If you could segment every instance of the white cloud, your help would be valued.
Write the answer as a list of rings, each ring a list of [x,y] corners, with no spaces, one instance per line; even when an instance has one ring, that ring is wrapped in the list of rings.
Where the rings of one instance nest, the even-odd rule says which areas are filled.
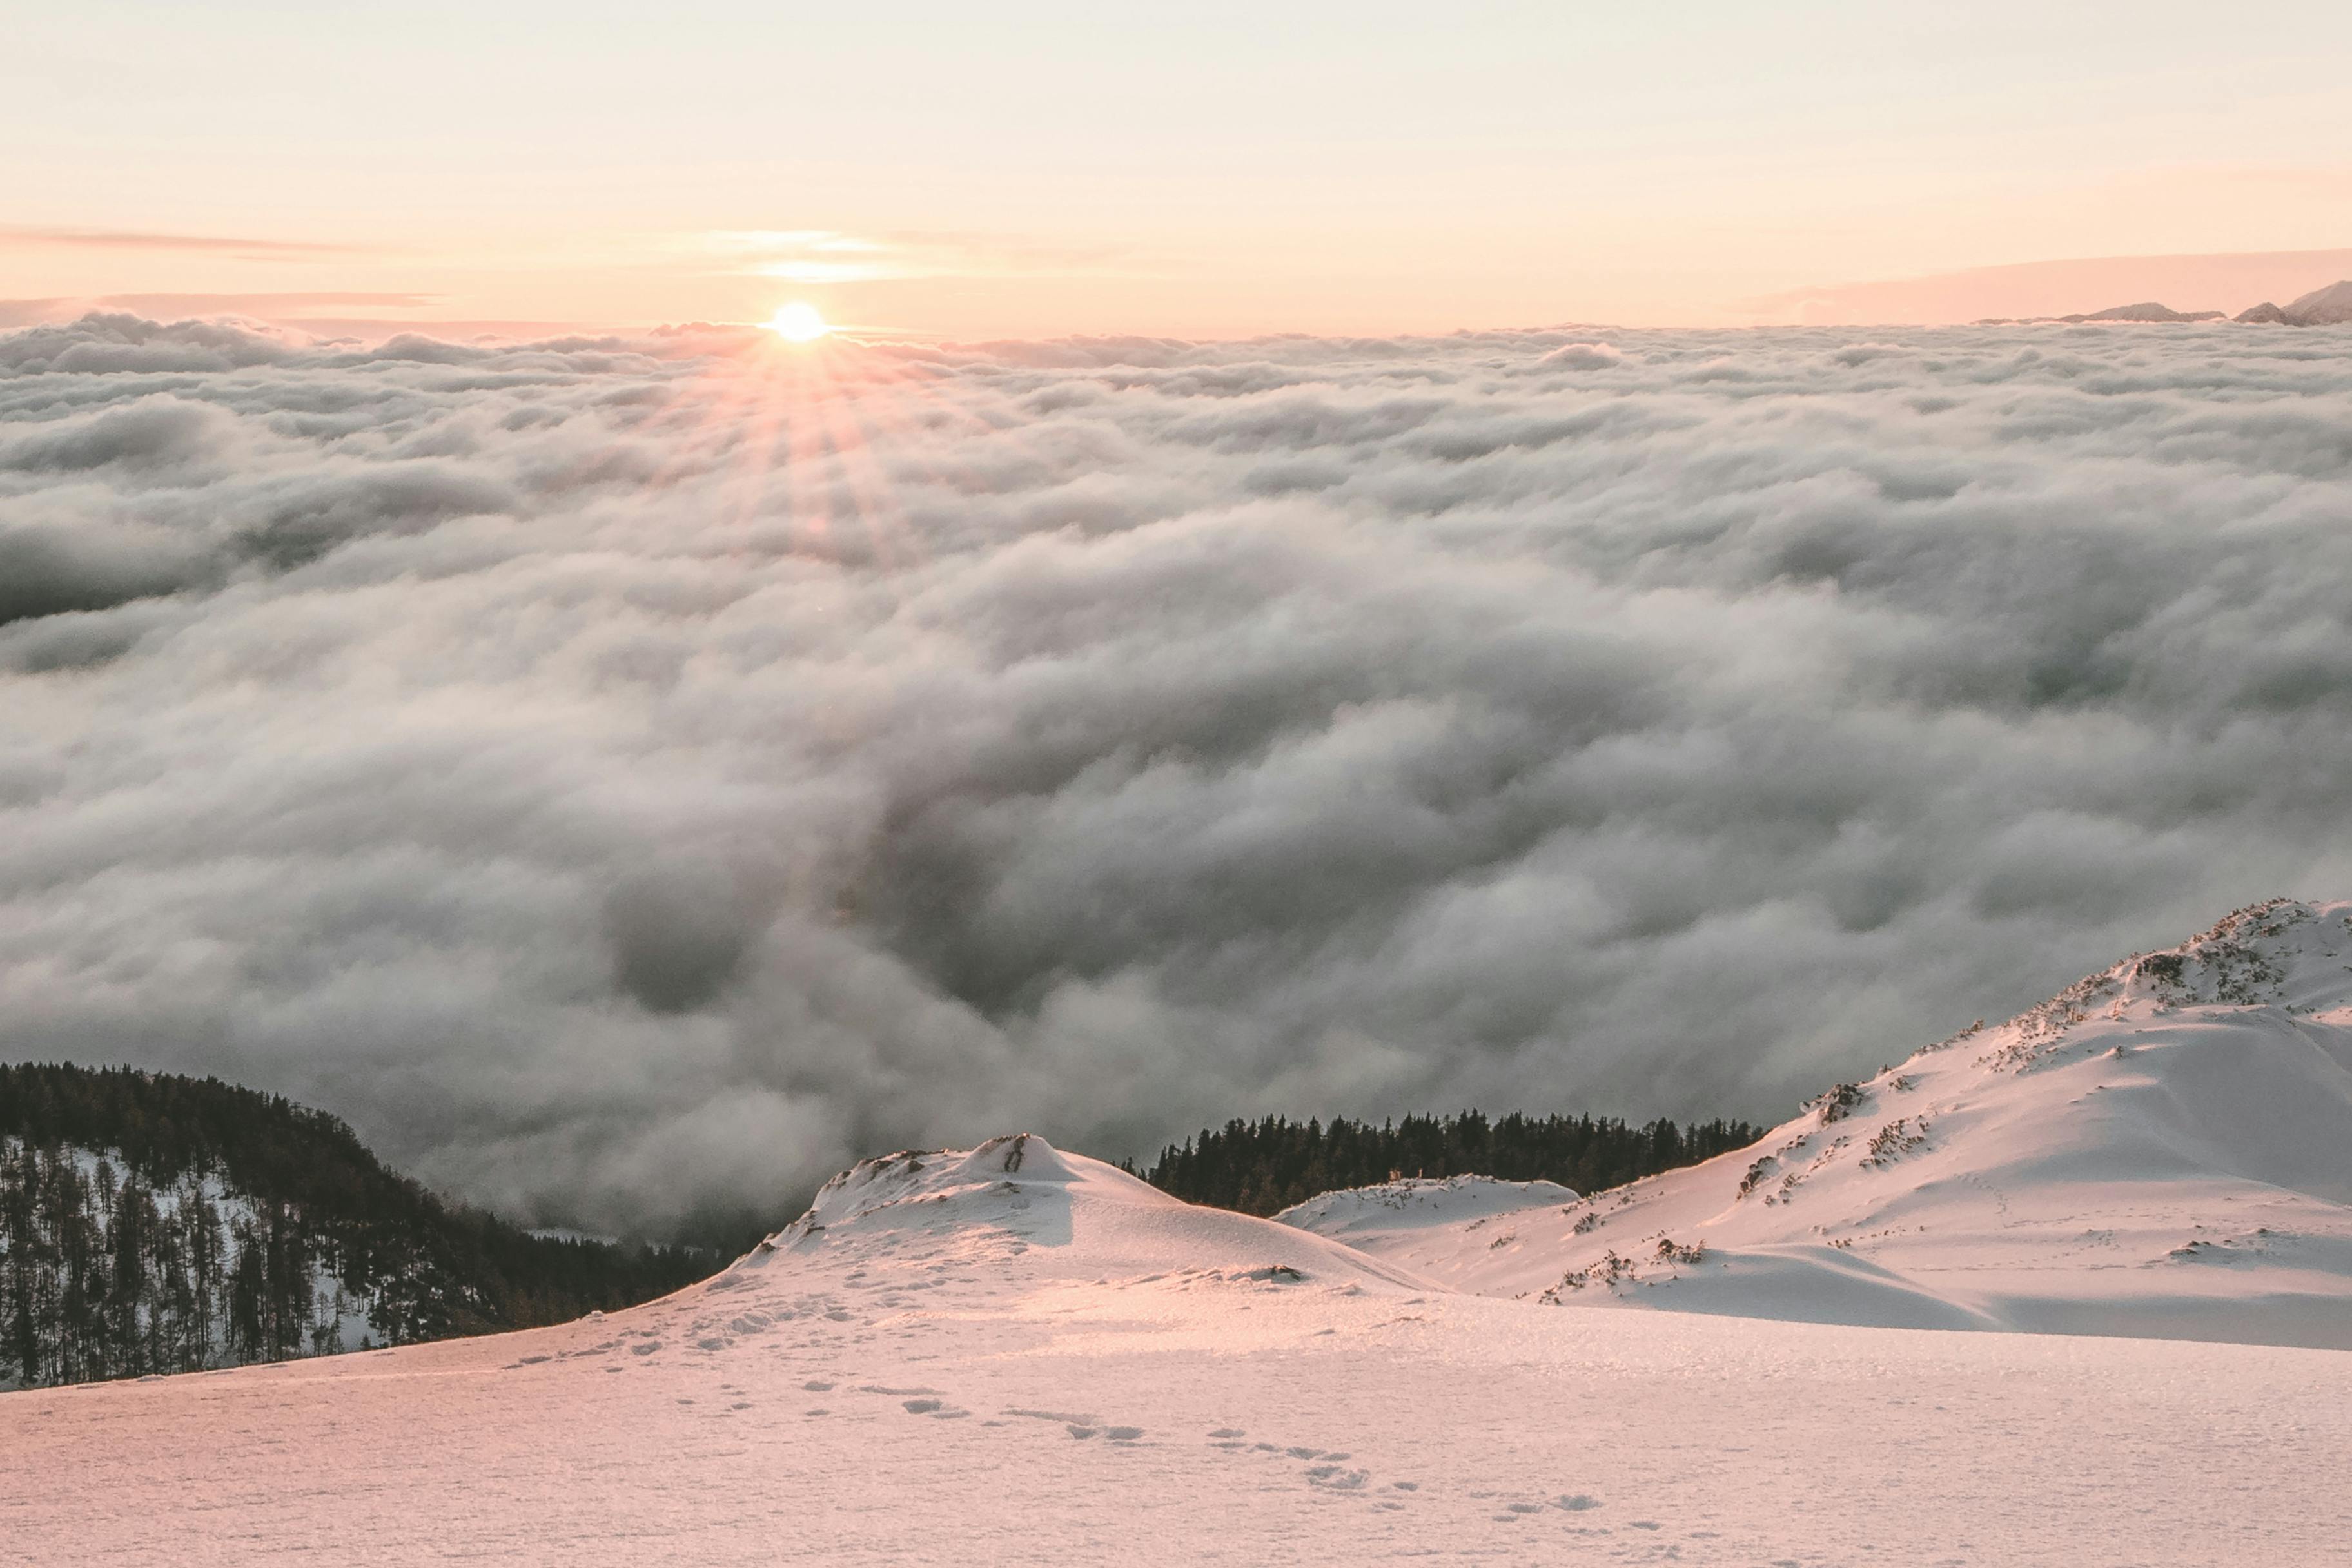
[[[859,1152],[1024,1126],[1114,1154],[1227,1115],[1458,1106],[1752,1115],[2262,894],[2352,887],[2339,830],[2352,802],[2352,350],[2338,334],[2200,331],[1475,334],[1440,340],[843,348],[822,380],[745,334],[708,331],[488,349],[404,339],[370,353],[225,328],[104,317],[0,336],[0,1051],[223,1072],[336,1109],[400,1163],[530,1217],[658,1226],[698,1205],[774,1205]]]

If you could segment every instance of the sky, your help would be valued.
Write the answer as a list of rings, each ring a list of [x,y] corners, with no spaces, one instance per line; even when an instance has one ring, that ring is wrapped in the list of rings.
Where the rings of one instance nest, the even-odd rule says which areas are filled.
[[[217,1074],[341,1114],[395,1167],[527,1221],[654,1234],[734,1205],[772,1225],[856,1158],[1026,1130],[1099,1156],[1139,1155],[1226,1118],[1485,1110],[1780,1121],[1805,1099],[2263,898],[2352,889],[2352,331],[2328,327],[1586,330],[1190,345],[1155,339],[790,347],[752,328],[478,347],[404,335],[375,349],[121,313],[0,333],[0,1055]]]
[[[0,323],[61,319],[96,303],[158,317],[236,313],[380,338],[397,321],[450,330],[759,321],[791,298],[875,334],[973,339],[1121,332],[1226,339],[1276,331],[1396,333],[1590,321],[1646,325],[1938,319],[2088,310],[2156,296],[2179,309],[2236,309],[2333,282],[2352,249],[2352,13],[2327,4],[1983,4],[1957,8],[1868,4],[1097,5],[467,5],[88,4],[12,14],[0,99]]]

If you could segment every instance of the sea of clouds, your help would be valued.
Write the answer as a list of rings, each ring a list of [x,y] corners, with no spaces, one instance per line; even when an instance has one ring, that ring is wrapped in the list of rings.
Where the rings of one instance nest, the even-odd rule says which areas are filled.
[[[1777,1119],[1800,1097],[2266,894],[2352,890],[2352,332],[2240,328],[1521,332],[1416,340],[829,347],[812,356],[718,330],[511,347],[316,344],[262,330],[104,317],[0,335],[0,1054],[220,1073],[339,1111],[397,1165],[525,1218],[656,1232],[699,1210],[780,1207],[856,1155],[1021,1128],[1115,1156],[1228,1117],[1482,1107]]]

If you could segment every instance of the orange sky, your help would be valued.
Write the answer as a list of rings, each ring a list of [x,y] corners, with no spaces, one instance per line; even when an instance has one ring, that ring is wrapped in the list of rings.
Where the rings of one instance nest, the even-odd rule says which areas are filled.
[[[1703,325],[1781,321],[1937,321],[2088,310],[2143,299],[2230,311],[2334,281],[2351,246],[2352,21],[2343,6],[2252,3],[2217,32],[2208,7],[1981,4],[1960,15],[1817,0],[1759,8],[1706,0],[1670,12],[1554,4],[1202,5],[1145,17],[1078,5],[814,7],[415,5],[319,15],[276,0],[187,7],[91,0],[19,21],[0,76],[0,322],[59,315],[99,300],[155,315],[242,313],[346,329],[761,319],[791,299],[870,331],[972,337],[1120,331],[1225,337],[1269,331],[1389,332],[1578,321]]]

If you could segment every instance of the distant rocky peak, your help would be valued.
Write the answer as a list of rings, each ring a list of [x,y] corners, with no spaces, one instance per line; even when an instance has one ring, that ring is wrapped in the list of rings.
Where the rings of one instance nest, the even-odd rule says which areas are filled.
[[[2284,308],[2282,313],[2288,321],[2300,325],[2330,325],[2352,322],[2352,279],[2339,281],[2299,297]]]

